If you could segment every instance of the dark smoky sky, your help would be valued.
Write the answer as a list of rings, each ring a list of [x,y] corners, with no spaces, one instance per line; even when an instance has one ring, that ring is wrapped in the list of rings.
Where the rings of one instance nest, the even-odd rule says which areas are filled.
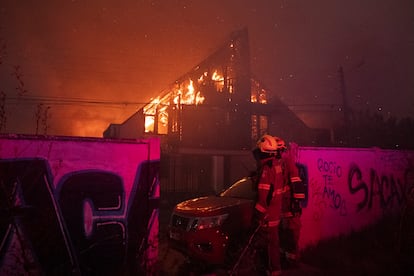
[[[239,0],[157,0],[83,0],[58,0],[28,1],[2,0],[0,4],[0,89],[5,95],[6,127],[1,131],[12,133],[43,133],[58,135],[100,136],[110,123],[121,123],[152,98],[157,96],[175,80],[199,63],[222,44],[231,32],[247,27],[249,32],[252,72],[258,80],[294,110],[309,111],[308,115],[319,113],[328,104],[342,104],[338,68],[343,67],[348,101],[354,109],[369,109],[381,113],[385,116],[414,117],[414,50],[414,1],[408,0],[263,0],[259,1]]]

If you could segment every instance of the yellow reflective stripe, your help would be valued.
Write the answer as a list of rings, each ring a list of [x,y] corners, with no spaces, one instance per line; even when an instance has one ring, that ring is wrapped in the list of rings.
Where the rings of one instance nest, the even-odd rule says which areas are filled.
[[[294,198],[299,199],[304,199],[305,198],[305,194],[303,193],[294,193]]]
[[[268,210],[260,204],[258,203],[256,203],[255,208],[257,210],[262,213],[264,213]]]
[[[270,227],[274,227],[279,225],[280,221],[281,220],[274,220],[272,221],[268,221],[267,226]]]
[[[265,190],[270,190],[270,184],[258,184],[258,189]]]
[[[290,191],[290,187],[286,185],[287,186],[285,186],[282,188],[278,189],[274,191],[273,196],[275,195],[279,195],[286,192]]]
[[[297,177],[291,177],[291,182],[300,182],[301,181],[300,177],[296,176]]]
[[[285,218],[293,217],[293,213],[291,212],[284,212],[283,214],[282,212],[282,217]]]

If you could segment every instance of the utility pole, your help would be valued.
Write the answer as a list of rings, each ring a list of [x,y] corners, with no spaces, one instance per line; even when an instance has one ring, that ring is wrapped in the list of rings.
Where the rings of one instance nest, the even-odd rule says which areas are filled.
[[[43,112],[43,116],[42,121],[44,132],[44,133],[42,134],[47,135],[48,127],[48,120],[49,114],[48,112],[50,108],[50,106],[47,106]]]
[[[0,134],[2,131],[4,127],[5,129],[7,119],[6,116],[5,104],[6,98],[6,94],[2,91],[0,91]]]
[[[39,126],[41,118],[41,113],[43,104],[39,103],[37,106],[37,110],[35,114],[36,118],[36,127],[35,134],[38,135],[39,133]]]
[[[342,96],[342,104],[344,120],[344,125],[345,135],[344,133],[345,142],[349,143],[348,139],[349,137],[350,123],[350,111],[348,102],[344,75],[343,68],[344,67],[340,66],[338,71],[340,83],[340,92]]]

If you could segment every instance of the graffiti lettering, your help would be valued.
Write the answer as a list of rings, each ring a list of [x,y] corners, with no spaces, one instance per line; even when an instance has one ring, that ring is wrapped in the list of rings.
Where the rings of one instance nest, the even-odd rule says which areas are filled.
[[[323,183],[318,183],[318,181],[312,178],[312,197],[314,201],[314,211],[313,218],[316,220],[320,220],[324,213],[326,208],[331,208],[338,211],[341,216],[347,215],[346,201],[333,187],[338,180],[342,175],[342,171],[341,166],[332,161],[328,161],[321,158],[317,159],[317,168],[321,175]]]
[[[369,183],[365,182],[360,168],[355,163],[351,164],[348,176],[348,187],[351,194],[363,193],[363,199],[357,205],[357,211],[360,211],[365,208],[371,209],[373,206],[375,198],[378,197],[379,201],[379,206],[384,209],[393,207],[395,200],[398,205],[401,205],[405,198],[405,193],[408,187],[412,187],[414,183],[409,183],[410,168],[406,170],[404,176],[404,182],[394,177],[393,174],[387,175],[379,175],[376,170],[371,168],[370,171]]]
[[[314,207],[313,220],[320,220],[322,217],[326,209],[329,207],[335,210],[338,210],[341,216],[347,216],[347,211],[346,202],[344,198],[330,186],[325,183],[324,185],[320,185],[314,178],[311,181],[312,194],[312,198],[314,202]]]
[[[126,224],[123,213],[125,198],[122,180],[120,177],[109,172],[101,171],[88,171],[73,172],[62,178],[59,195],[59,204],[68,230],[72,239],[76,241],[76,250],[78,253],[78,259],[81,267],[89,267],[89,269],[99,274],[106,272],[110,272],[115,273],[117,268],[125,257],[125,246],[127,242],[126,229]],[[108,251],[112,251],[110,262],[101,263]],[[104,233],[111,233],[110,237]]]
[[[351,164],[351,165],[348,176],[348,184],[349,190],[351,194],[355,194],[361,191],[364,193],[364,199],[360,202],[357,205],[357,211],[359,211],[363,209],[366,205],[368,201],[368,198],[369,192],[367,184],[363,181],[362,177],[362,173],[359,167],[355,164]]]
[[[47,159],[17,159],[13,160],[0,160],[0,207],[5,213],[0,222],[0,268],[3,258],[12,245],[13,239],[17,234],[21,249],[11,264],[23,262],[26,266],[35,267],[46,275],[63,275],[70,271],[76,274],[116,275],[121,269],[128,269],[131,275],[142,275],[146,273],[145,250],[149,250],[148,239],[158,207],[159,183],[158,173],[159,169],[159,160],[142,162],[138,167],[135,181],[125,188],[122,178],[112,172],[92,170],[70,172],[58,182],[57,189],[52,186],[52,177]],[[130,188],[131,192],[128,199],[125,192],[126,188]],[[35,272],[26,270],[18,272],[23,274]],[[6,268],[3,272],[9,272]]]
[[[342,176],[342,171],[341,167],[334,162],[332,161],[328,161],[324,160],[321,158],[320,157],[317,161],[317,166],[319,171],[321,172],[328,173],[332,175],[334,175],[339,178]]]
[[[403,192],[404,190],[403,184],[397,179],[397,184],[392,174],[389,177],[385,176],[379,177],[375,170],[370,169],[370,179],[371,191],[369,200],[368,204],[368,208],[371,209],[373,204],[373,200],[375,196],[379,197],[381,209],[382,208],[392,207],[394,199],[396,199],[399,205],[402,203],[404,194]]]
[[[325,185],[333,185],[333,177],[330,175],[322,175],[322,176],[324,180]]]
[[[331,204],[330,202],[329,206],[340,211],[340,215],[346,215],[347,213],[346,207],[346,203],[344,199],[343,200],[341,196],[339,193],[335,192],[335,190],[330,187],[325,185],[323,195],[323,197],[325,197],[329,199],[331,199]]]

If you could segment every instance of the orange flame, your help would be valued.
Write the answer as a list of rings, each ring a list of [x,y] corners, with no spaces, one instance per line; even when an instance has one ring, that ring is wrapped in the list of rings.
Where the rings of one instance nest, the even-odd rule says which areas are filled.
[[[184,82],[179,84],[178,87],[173,88],[164,96],[153,99],[142,109],[145,116],[145,132],[151,132],[155,131],[155,123],[159,124],[157,129],[159,133],[168,133],[168,107],[172,104],[179,108],[180,105],[200,105],[204,103],[205,99],[198,87],[205,84],[205,82],[209,77],[209,71],[204,71],[197,80],[196,86],[190,77],[188,81],[188,85],[184,86]],[[257,82],[253,82],[251,92],[251,102],[265,104],[267,103],[267,94],[266,90],[262,89]],[[225,80],[224,76],[220,74],[218,70],[214,70],[210,78],[213,82],[216,88],[217,92],[222,92],[225,84]],[[233,85],[227,85],[226,91],[229,93],[233,93]]]
[[[224,83],[224,77],[218,74],[217,70],[215,70],[212,75],[211,79],[215,82],[216,88],[218,92],[222,92],[223,91]]]
[[[201,93],[199,90],[196,94],[195,91],[195,87],[194,89],[193,81],[190,79],[189,85],[187,87],[187,92],[183,93],[181,89],[178,90],[176,94],[178,94],[174,97],[173,101],[175,105],[181,104],[188,105],[198,105],[203,103],[205,99],[205,97],[201,95]]]

